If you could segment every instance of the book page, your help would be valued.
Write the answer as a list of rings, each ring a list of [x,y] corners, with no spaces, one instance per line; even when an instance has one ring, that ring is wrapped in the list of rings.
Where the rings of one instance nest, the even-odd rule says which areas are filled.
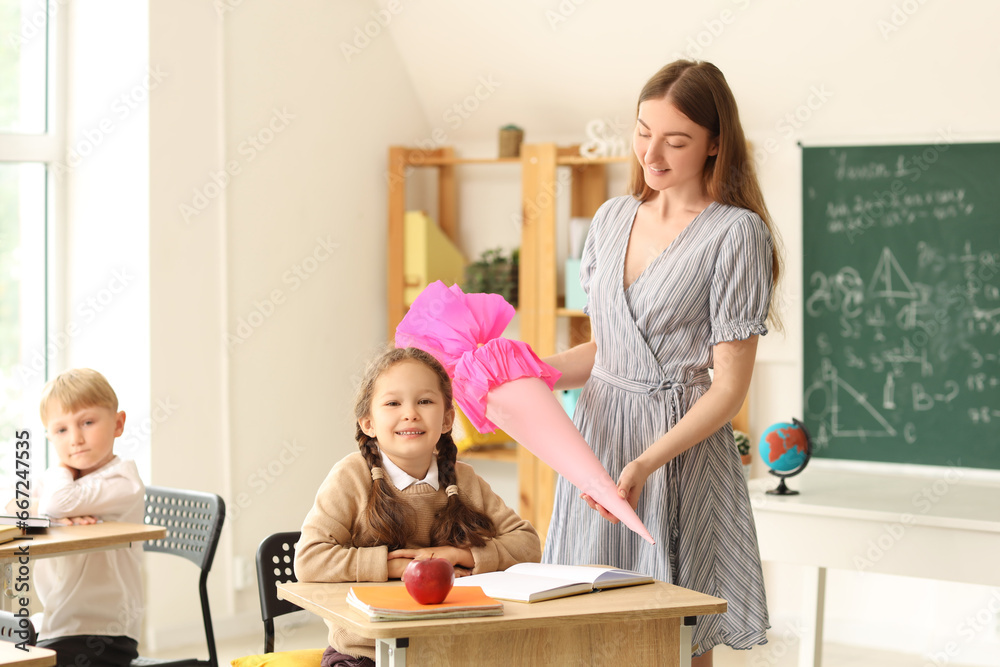
[[[591,584],[594,588],[611,587],[651,582],[652,578],[643,574],[621,569],[606,567],[563,565],[534,563],[519,563],[507,569],[507,572],[511,572],[564,579],[568,581],[585,581]]]
[[[484,573],[456,579],[455,586],[479,585],[487,595],[494,598],[526,602],[563,596],[591,590],[591,584],[585,581],[541,576],[508,571]]]

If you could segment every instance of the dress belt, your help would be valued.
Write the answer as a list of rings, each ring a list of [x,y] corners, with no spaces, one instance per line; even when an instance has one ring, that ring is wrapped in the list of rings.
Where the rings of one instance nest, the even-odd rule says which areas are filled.
[[[665,378],[653,383],[630,379],[614,374],[595,363],[591,375],[604,382],[617,388],[634,393],[646,394],[652,396],[662,391],[681,390],[686,387],[708,385],[712,384],[707,370],[700,370],[690,381],[684,382],[674,379]]]

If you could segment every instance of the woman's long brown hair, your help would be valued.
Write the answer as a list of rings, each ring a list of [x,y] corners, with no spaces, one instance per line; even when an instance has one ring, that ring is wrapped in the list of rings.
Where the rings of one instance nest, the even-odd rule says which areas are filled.
[[[354,528],[352,538],[356,546],[388,545],[390,550],[405,547],[411,537],[412,511],[387,477],[373,481],[372,490],[360,521]],[[496,527],[489,516],[467,506],[461,498],[462,488],[458,494],[448,496],[446,506],[436,518],[431,534],[432,546],[449,545],[458,547],[483,546],[488,539],[496,536]],[[355,416],[357,420],[370,416],[375,384],[378,378],[397,363],[410,360],[422,363],[436,373],[446,406],[450,409],[453,399],[451,381],[443,366],[430,354],[416,348],[392,348],[377,356],[368,366],[358,389],[355,402]],[[438,476],[442,489],[457,483],[456,465],[457,449],[449,432],[444,432],[437,443]],[[383,467],[377,440],[368,436],[357,424],[356,439],[369,468]]]
[[[772,237],[772,274],[773,286],[768,317],[777,329],[782,329],[780,317],[774,306],[778,283],[782,272],[780,239],[768,212],[741,124],[735,99],[721,71],[711,63],[679,60],[663,67],[647,82],[640,93],[637,108],[646,100],[667,98],[678,110],[694,122],[708,130],[712,138],[717,138],[719,143],[718,155],[707,158],[703,173],[704,186],[708,196],[716,202],[746,209],[755,213],[763,220]],[[642,167],[633,150],[628,192],[637,199],[645,202],[654,192],[646,183]]]

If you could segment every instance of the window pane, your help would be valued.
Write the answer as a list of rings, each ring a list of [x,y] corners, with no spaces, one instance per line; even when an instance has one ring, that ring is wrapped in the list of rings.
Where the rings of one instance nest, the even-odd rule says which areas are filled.
[[[45,321],[46,306],[45,289],[46,170],[41,163],[20,164],[0,162],[0,488],[13,486],[13,442],[15,432],[30,428],[32,438],[31,461],[32,476],[39,475],[45,468],[45,441],[37,409],[39,394],[44,383],[46,358]]]
[[[0,132],[43,134],[46,130],[47,50],[47,34],[48,20],[46,0],[0,0]]]

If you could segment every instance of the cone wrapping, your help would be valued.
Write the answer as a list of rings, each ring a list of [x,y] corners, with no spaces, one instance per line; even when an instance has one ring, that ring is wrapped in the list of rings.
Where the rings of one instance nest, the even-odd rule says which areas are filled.
[[[632,530],[653,545],[654,540],[626,500],[620,496],[616,485],[545,383],[535,378],[521,378],[494,388],[488,392],[486,415],[510,436],[620,520]]]

